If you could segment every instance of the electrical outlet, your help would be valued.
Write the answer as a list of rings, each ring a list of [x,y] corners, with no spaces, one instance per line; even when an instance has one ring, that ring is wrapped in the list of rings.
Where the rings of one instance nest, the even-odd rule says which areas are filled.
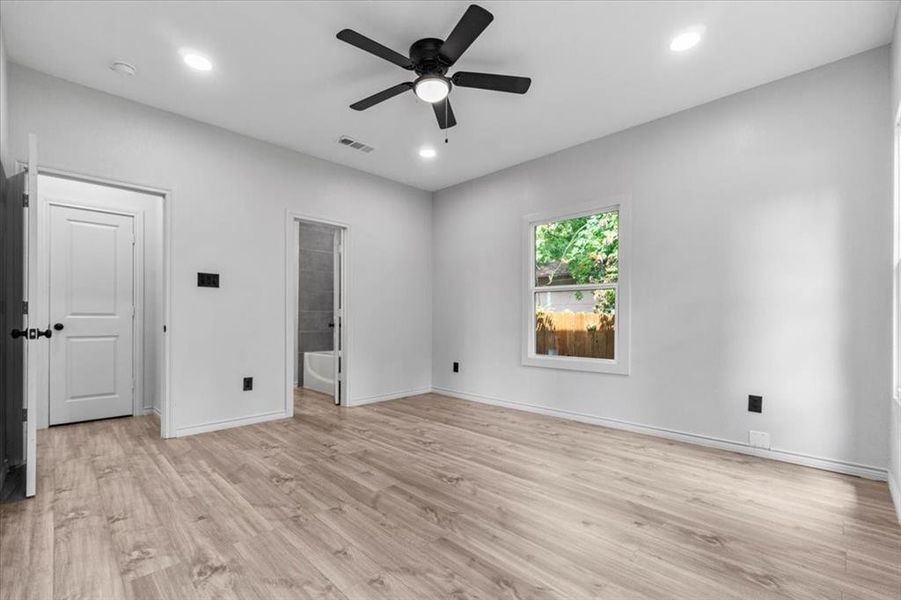
[[[751,447],[767,449],[771,449],[770,438],[770,433],[751,430],[749,432],[749,444]]]
[[[459,362],[453,362],[453,364],[452,369],[454,373],[458,373],[459,371]]]
[[[251,391],[253,388],[253,378],[251,377],[244,377],[243,380],[243,391]]]
[[[748,395],[748,412],[762,413],[762,396],[756,395]]]

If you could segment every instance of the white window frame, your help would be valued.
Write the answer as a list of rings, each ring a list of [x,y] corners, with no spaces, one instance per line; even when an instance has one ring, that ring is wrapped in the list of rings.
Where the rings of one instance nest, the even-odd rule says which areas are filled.
[[[613,374],[628,375],[630,368],[630,325],[631,229],[630,201],[628,197],[620,197],[604,202],[545,213],[527,215],[523,217],[522,232],[524,260],[523,266],[522,365],[527,366]],[[619,212],[618,279],[617,284],[596,284],[545,286],[537,286],[535,279],[535,228],[543,224],[612,211]],[[617,293],[616,316],[614,327],[614,359],[542,355],[535,353],[535,298],[537,293],[552,291],[569,291],[592,290],[601,287],[615,288]]]

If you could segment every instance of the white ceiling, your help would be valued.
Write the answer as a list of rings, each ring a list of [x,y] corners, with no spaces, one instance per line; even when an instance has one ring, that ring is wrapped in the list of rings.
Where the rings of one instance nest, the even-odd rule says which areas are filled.
[[[449,130],[450,143],[445,145],[431,108],[409,92],[362,113],[349,110],[348,104],[409,78],[410,73],[337,40],[334,34],[347,26],[405,54],[411,42],[423,37],[446,37],[469,2],[228,2],[2,1],[0,16],[10,60],[69,80],[427,190],[436,190],[890,42],[897,0],[858,1],[740,2],[480,2],[496,19],[456,65],[456,69],[530,76],[534,83],[525,97],[457,87],[450,95],[459,125]],[[677,55],[667,48],[674,33],[699,23],[707,27],[703,42],[691,51]],[[208,75],[190,71],[181,62],[178,50],[184,47],[195,48],[211,58],[216,68]],[[377,148],[369,155],[339,146],[335,140],[344,133]],[[137,66],[138,74],[128,79],[107,68],[112,60],[125,60]],[[428,162],[418,157],[418,147],[427,144],[438,148],[438,157]]]

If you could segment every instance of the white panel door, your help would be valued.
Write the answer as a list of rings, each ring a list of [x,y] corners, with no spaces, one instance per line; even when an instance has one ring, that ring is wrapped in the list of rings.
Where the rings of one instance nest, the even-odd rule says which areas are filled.
[[[133,217],[80,208],[50,205],[50,320],[54,333],[50,341],[50,425],[114,417],[133,414],[134,227]]]

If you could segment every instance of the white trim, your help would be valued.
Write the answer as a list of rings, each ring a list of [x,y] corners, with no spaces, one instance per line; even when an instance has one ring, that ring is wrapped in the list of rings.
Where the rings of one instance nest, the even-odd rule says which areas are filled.
[[[26,327],[31,328],[35,317],[34,300],[39,297],[39,278],[37,255],[34,246],[37,242],[38,224],[37,180],[38,170],[37,166],[38,154],[37,137],[33,134],[28,134],[27,179],[27,192],[29,196],[29,206],[26,210],[26,225],[24,233],[24,254],[26,274],[24,284],[25,301],[29,302]],[[39,386],[42,381],[40,370],[41,362],[35,354],[46,349],[46,344],[33,344],[25,343],[23,368],[25,372],[25,403],[28,413],[25,429],[26,497],[33,497],[36,493],[37,449],[36,441],[37,433],[37,405],[39,394]]]
[[[167,331],[163,333],[161,349],[162,355],[158,377],[160,424],[162,438],[175,437],[175,400],[171,388],[173,357],[171,335],[173,286],[172,282],[174,262],[172,226],[174,205],[174,192],[167,189],[71,171],[51,166],[37,165],[36,170],[37,174],[41,174],[112,187],[158,196],[162,199],[162,289],[163,307],[162,322]],[[46,231],[40,231],[38,237],[46,240]],[[45,373],[44,382],[48,381]],[[29,245],[29,251],[34,247]]]
[[[894,148],[893,165],[894,169],[893,176],[894,215],[893,238],[893,262],[892,266],[893,276],[893,323],[892,384],[893,398],[897,399],[901,398],[901,104],[900,102],[895,117],[893,129],[893,142]]]
[[[175,437],[182,437],[209,432],[265,422],[292,417],[284,411],[277,411],[275,412],[261,413],[244,417],[215,421],[194,425],[176,428]]]
[[[309,215],[286,209],[285,229],[286,233],[285,246],[285,385],[285,412],[289,417],[294,415],[295,364],[298,360],[297,353],[297,330],[296,326],[299,240],[297,234],[299,221],[329,225],[338,228],[341,232],[342,251],[341,256],[341,292],[343,296],[342,309],[341,346],[342,358],[342,386],[335,380],[335,394],[340,389],[342,394],[337,403],[346,404],[349,398],[348,367],[353,328],[350,322],[350,301],[348,267],[349,262],[351,228],[348,223],[318,216]]]
[[[888,477],[888,483],[890,494],[894,504],[897,519],[900,525],[901,523],[901,488],[895,478],[893,473],[889,470]]]
[[[433,387],[433,393],[440,394],[460,399],[545,415],[663,438],[702,446],[709,447],[840,473],[881,481],[885,481],[888,475],[886,469],[882,468],[814,456],[782,450],[754,448],[745,443],[626,421],[559,409],[555,409],[483,395],[437,387]]]
[[[294,412],[294,390],[298,374],[298,365],[297,361],[298,349],[297,333],[298,321],[298,310],[297,301],[299,286],[299,267],[298,263],[299,249],[299,221],[292,216],[291,211],[287,209],[286,214],[285,263],[286,267],[285,304],[285,321],[286,325],[285,352],[286,359],[285,366],[286,375],[289,380],[295,380],[293,384],[289,381],[284,402],[286,415],[293,416]]]
[[[370,396],[356,399],[349,399],[346,405],[348,407],[356,407],[376,403],[394,400],[431,393],[433,389],[430,387],[386,394]]]
[[[583,204],[565,209],[525,215],[522,219],[523,284],[521,334],[521,363],[525,366],[625,375],[630,371],[631,279],[631,198],[627,196],[619,196],[590,204]],[[612,211],[619,212],[618,280],[616,284],[571,285],[538,287],[535,283],[534,254],[534,228],[541,224]],[[542,292],[585,290],[598,288],[616,288],[616,310],[614,348],[614,360],[593,358],[539,355],[535,354],[535,294]]]

